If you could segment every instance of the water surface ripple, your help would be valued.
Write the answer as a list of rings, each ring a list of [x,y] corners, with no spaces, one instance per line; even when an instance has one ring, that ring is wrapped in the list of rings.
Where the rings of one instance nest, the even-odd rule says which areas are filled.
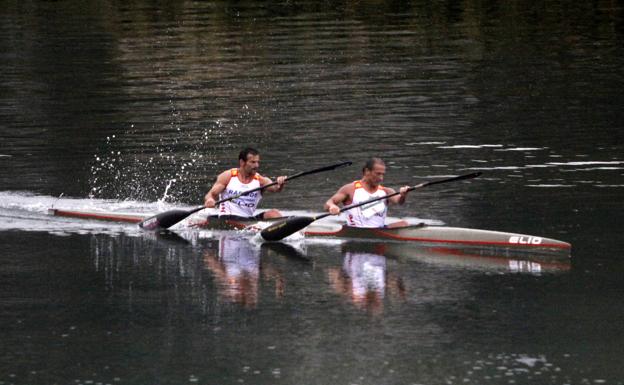
[[[622,384],[622,259],[621,224],[624,183],[622,7],[611,1],[509,4],[502,2],[323,2],[177,1],[163,2],[4,2],[0,14],[0,238],[4,252],[0,258],[0,384],[241,384]],[[267,195],[261,205],[299,214],[320,213],[324,201],[342,184],[359,178],[361,165],[370,156],[382,156],[388,165],[385,184],[394,187],[479,171],[482,178],[413,191],[405,205],[391,209],[391,215],[450,225],[540,235],[573,243],[571,263],[562,265],[467,254],[436,253],[390,243],[333,241],[260,244],[241,233],[159,237],[138,231],[134,226],[48,217],[49,207],[147,213],[198,206],[218,172],[236,165],[237,151],[250,144],[262,151],[262,172],[273,177],[351,159],[355,166],[291,181],[281,195]]]

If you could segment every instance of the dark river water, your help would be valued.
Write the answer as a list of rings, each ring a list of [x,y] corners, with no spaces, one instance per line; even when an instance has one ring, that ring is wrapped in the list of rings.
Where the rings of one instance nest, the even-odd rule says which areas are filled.
[[[624,384],[624,259],[621,218],[624,214],[624,8],[621,2],[373,1],[128,1],[8,1],[0,4],[0,385],[26,384]],[[389,214],[458,226],[532,234],[571,242],[570,263],[552,264],[451,255],[425,255],[403,244],[300,240],[295,243],[262,244],[236,232],[194,234],[191,242],[149,235],[128,225],[49,217],[45,210],[52,207],[149,213],[199,205],[219,171],[236,166],[238,150],[249,144],[261,150],[261,172],[274,177],[351,159],[354,166],[290,181],[283,193],[265,196],[261,207],[314,214],[340,185],[359,178],[362,164],[370,156],[383,157],[388,167],[385,184],[394,187],[479,171],[484,175],[466,182],[433,186],[410,193],[407,203]]]

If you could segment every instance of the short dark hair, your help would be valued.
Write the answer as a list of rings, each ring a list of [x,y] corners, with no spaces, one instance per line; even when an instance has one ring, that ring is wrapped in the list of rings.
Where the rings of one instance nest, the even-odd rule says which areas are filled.
[[[259,151],[251,147],[247,147],[242,150],[241,151],[239,154],[239,160],[242,160],[246,162],[247,160],[248,155],[259,155]]]
[[[365,163],[363,167],[362,172],[365,172],[365,170],[372,170],[376,163],[377,164],[385,165],[384,161],[380,158],[376,157],[370,157]]]

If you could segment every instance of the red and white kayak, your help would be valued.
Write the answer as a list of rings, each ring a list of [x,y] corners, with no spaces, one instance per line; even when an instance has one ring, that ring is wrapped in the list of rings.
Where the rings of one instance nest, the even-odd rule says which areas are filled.
[[[422,224],[396,228],[358,228],[332,223],[316,222],[303,229],[305,237],[318,237],[369,240],[376,241],[390,241],[416,244],[420,246],[450,247],[454,248],[487,249],[507,250],[513,252],[527,252],[543,254],[554,254],[569,258],[572,246],[567,242],[545,237],[505,232],[465,228],[426,225]],[[63,209],[49,209],[48,214],[56,216],[130,223],[138,223],[149,216],[106,212],[61,210]],[[231,230],[248,228],[259,223],[254,219],[223,219],[216,216],[210,216],[198,221],[191,222],[191,226],[202,229],[215,230]]]
[[[498,248],[533,251],[563,253],[570,254],[571,248],[570,243],[543,237],[497,231],[441,226],[417,225],[395,228],[358,228],[345,226],[335,227],[312,225],[305,229],[305,234],[309,236],[329,236],[343,238],[351,238],[396,241],[414,243],[424,246],[435,246],[481,248]]]

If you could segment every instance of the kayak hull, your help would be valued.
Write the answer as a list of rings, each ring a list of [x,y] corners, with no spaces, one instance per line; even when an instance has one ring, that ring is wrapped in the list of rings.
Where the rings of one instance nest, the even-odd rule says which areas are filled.
[[[383,240],[416,243],[423,246],[434,246],[480,248],[500,248],[516,250],[569,253],[572,247],[569,243],[549,238],[514,233],[486,230],[441,226],[415,225],[398,228],[359,228],[342,226],[334,231],[327,229],[316,229],[312,226],[305,230],[306,235],[313,236],[328,236],[353,239],[366,239]]]
[[[318,221],[301,230],[306,237],[338,238],[406,243],[426,247],[437,247],[504,250],[511,252],[525,252],[545,254],[558,254],[569,257],[571,250],[571,245],[563,241],[544,237],[514,233],[486,230],[441,226],[432,226],[423,224],[394,228],[358,228],[335,224],[328,224]],[[256,227],[259,223],[256,219],[232,218],[223,219],[216,216],[210,216],[189,221],[186,226],[200,229],[215,230],[237,230]],[[128,223],[139,223],[148,216],[112,213],[50,209],[48,214],[57,216],[96,220],[103,220]]]

